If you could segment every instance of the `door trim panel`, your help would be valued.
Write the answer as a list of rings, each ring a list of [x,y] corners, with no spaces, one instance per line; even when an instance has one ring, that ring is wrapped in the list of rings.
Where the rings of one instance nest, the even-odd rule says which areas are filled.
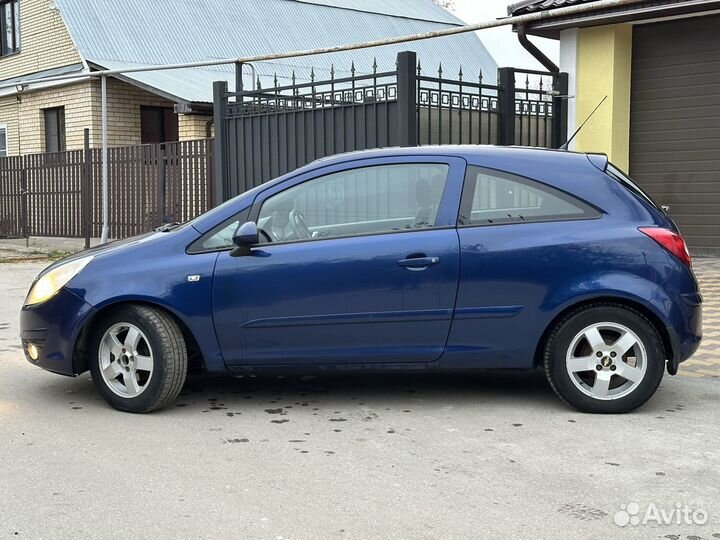
[[[347,313],[320,315],[265,318],[248,321],[241,325],[241,328],[266,328],[334,324],[366,324],[396,322],[401,318],[405,321],[441,321],[451,319],[453,309],[435,309],[433,310],[392,311],[357,313]]]
[[[494,318],[508,318],[513,317],[519,314],[525,306],[523,305],[512,305],[508,306],[494,306],[472,307],[466,307],[456,308],[454,318],[456,320],[460,320]]]

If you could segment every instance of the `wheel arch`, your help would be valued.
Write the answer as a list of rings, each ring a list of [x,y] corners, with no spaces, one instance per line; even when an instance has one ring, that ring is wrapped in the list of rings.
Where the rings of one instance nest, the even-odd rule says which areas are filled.
[[[89,369],[87,353],[87,346],[89,338],[98,322],[118,308],[128,305],[139,305],[159,310],[171,317],[181,330],[188,354],[188,368],[189,372],[205,370],[205,364],[201,349],[197,340],[188,326],[178,314],[162,304],[142,299],[122,299],[104,305],[97,309],[84,322],[75,340],[73,348],[73,373],[80,374]]]
[[[543,354],[547,341],[558,322],[572,312],[598,304],[613,304],[632,309],[639,312],[649,320],[660,337],[667,360],[673,360],[674,351],[672,341],[666,325],[663,322],[659,315],[646,305],[639,301],[619,296],[605,295],[581,300],[563,308],[550,322],[545,329],[536,347],[533,363],[535,367],[541,366],[543,362]]]

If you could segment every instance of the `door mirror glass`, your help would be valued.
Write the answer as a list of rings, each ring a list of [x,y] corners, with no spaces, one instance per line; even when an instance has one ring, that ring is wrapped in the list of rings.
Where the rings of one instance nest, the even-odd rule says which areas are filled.
[[[248,255],[252,246],[259,243],[259,239],[258,230],[255,222],[249,221],[238,226],[233,236],[233,243],[236,247],[232,254],[235,256],[244,255]]]

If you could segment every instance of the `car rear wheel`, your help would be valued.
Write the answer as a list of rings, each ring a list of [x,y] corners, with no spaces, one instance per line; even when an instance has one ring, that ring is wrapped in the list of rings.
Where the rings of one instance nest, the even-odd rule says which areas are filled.
[[[115,408],[126,412],[145,413],[164,407],[176,398],[184,383],[187,370],[187,352],[181,330],[172,318],[164,312],[150,307],[137,305],[126,305],[115,310],[95,325],[88,350],[93,356],[89,362],[93,382],[106,401]]]
[[[595,413],[622,413],[631,411],[644,404],[656,391],[661,381],[665,366],[665,354],[661,338],[650,321],[638,311],[617,304],[597,304],[582,308],[567,315],[553,329],[546,343],[544,354],[544,366],[547,377],[552,387],[562,400],[580,411]]]

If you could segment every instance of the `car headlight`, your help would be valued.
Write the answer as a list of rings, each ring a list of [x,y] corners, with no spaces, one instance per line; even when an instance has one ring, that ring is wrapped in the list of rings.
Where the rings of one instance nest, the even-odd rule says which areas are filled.
[[[26,306],[42,303],[50,299],[65,285],[83,269],[93,258],[93,256],[89,256],[73,260],[58,266],[45,274],[37,280],[31,288],[25,301]]]

